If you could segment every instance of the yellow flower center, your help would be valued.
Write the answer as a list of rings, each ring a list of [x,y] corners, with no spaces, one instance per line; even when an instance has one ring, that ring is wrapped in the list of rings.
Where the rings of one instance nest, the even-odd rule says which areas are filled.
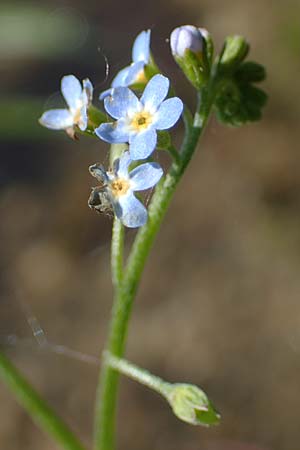
[[[143,111],[134,115],[134,116],[131,121],[130,125],[133,130],[137,132],[139,132],[144,130],[148,128],[149,126],[153,121],[153,115],[148,112],[144,111]]]
[[[78,109],[74,115],[74,122],[75,124],[79,124],[79,123],[81,119],[81,111],[79,110]]]
[[[144,69],[142,69],[137,75],[135,80],[134,83],[146,83],[148,81],[146,77]]]
[[[78,105],[78,106],[76,110],[73,114],[73,118],[74,124],[78,125],[79,126],[82,122],[82,116],[81,112],[82,104]]]
[[[130,185],[128,180],[119,178],[111,182],[110,186],[113,196],[118,198],[119,197],[126,194],[128,190]]]

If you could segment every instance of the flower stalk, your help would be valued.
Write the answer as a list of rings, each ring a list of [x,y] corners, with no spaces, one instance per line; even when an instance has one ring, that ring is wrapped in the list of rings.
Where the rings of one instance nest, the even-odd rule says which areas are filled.
[[[214,97],[213,93],[214,85],[212,82],[209,87],[212,91],[207,94],[198,105],[194,120],[194,124],[190,126],[180,152],[180,161],[174,160],[167,175],[157,186],[149,206],[147,223],[139,229],[126,264],[122,282],[115,294],[109,333],[106,349],[113,356],[121,358],[124,353],[129,320],[135,295],[139,284],[146,260],[177,186],[197,146],[198,140],[204,129],[210,113]],[[113,450],[115,446],[115,415],[119,376],[118,372],[104,361],[100,378],[96,401],[94,429],[94,450]]]
[[[125,359],[118,358],[112,355],[108,352],[105,352],[103,358],[106,364],[117,371],[123,375],[125,375],[129,378],[136,381],[153,390],[163,396],[167,398],[172,390],[171,384],[165,381],[159,377],[152,374],[148,371],[139,367]]]
[[[113,285],[117,290],[121,284],[123,277],[123,260],[124,238],[124,226],[118,218],[115,218],[113,224],[112,236],[111,251],[111,265],[112,279]]]
[[[104,355],[105,362],[120,373],[142,384],[160,394],[170,405],[175,415],[181,420],[192,425],[198,425],[207,426],[219,424],[220,416],[215,410],[205,393],[196,385],[184,383],[170,383],[165,381],[159,377],[152,374],[148,371],[139,367],[125,359],[118,358],[107,352]]]

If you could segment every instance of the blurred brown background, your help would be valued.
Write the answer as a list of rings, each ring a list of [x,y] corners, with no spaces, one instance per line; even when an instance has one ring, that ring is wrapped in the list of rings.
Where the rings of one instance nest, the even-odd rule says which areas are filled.
[[[201,146],[179,188],[147,265],[137,297],[129,335],[127,357],[171,381],[191,381],[203,387],[223,414],[220,427],[209,429],[188,426],[178,421],[161,398],[132,381],[122,380],[119,408],[119,450],[297,450],[300,437],[299,415],[300,325],[300,176],[299,127],[300,97],[299,71],[300,67],[300,2],[295,0],[210,1],[180,0],[141,2],[131,0],[114,2],[56,0],[45,2],[0,2],[0,63],[1,83],[0,120],[1,156],[0,170],[1,290],[0,343],[3,348],[89,446],[91,440],[93,404],[98,371],[97,365],[56,354],[53,350],[39,350],[28,323],[35,315],[45,332],[44,339],[96,357],[103,348],[112,297],[109,262],[110,219],[93,213],[86,207],[90,189],[94,183],[86,167],[97,161],[107,161],[108,146],[98,140],[81,139],[75,143],[62,134],[43,129],[36,121],[45,109],[60,105],[59,81],[62,75],[72,73],[81,78],[90,77],[99,92],[106,88],[115,72],[129,63],[132,41],[141,29],[152,28],[152,49],[159,64],[172,79],[180,96],[192,107],[194,94],[170,56],[166,39],[175,26],[189,23],[205,27],[212,32],[219,50],[225,35],[243,33],[252,44],[251,58],[266,64],[269,78],[264,86],[271,97],[262,122],[237,129],[224,128],[212,120]],[[38,430],[4,387],[0,385],[0,448],[6,450],[53,450],[57,447]],[[106,83],[104,54],[110,63],[110,78]],[[182,136],[179,126],[175,132],[178,143]],[[128,231],[128,242],[135,233]]]

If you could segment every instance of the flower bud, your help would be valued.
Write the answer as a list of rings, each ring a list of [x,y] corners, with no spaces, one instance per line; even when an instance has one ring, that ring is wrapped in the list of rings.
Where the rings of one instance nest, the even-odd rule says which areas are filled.
[[[220,60],[219,67],[226,72],[230,72],[236,69],[239,65],[245,58],[249,50],[249,45],[246,41],[244,37],[235,35],[237,36],[230,36],[226,38]]]
[[[195,27],[190,25],[187,25],[176,28],[171,34],[170,41],[171,50],[174,58],[185,74],[188,79],[196,89],[200,89],[207,81],[212,57],[212,41],[209,34],[205,29]]]
[[[170,42],[173,55],[183,58],[186,50],[188,49],[196,53],[202,53],[203,49],[203,37],[200,29],[190,25],[185,25],[187,26],[182,26],[175,29],[171,34],[171,40]]]
[[[175,384],[171,385],[170,391],[167,398],[175,415],[183,421],[193,425],[202,425],[207,426],[219,424],[220,416],[214,409],[206,395],[201,389],[194,385],[179,383]]]

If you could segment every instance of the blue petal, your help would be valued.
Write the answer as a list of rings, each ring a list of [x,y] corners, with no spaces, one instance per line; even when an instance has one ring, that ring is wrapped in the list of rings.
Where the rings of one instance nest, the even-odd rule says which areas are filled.
[[[88,122],[88,118],[86,105],[83,105],[80,112],[80,120],[78,122],[78,126],[82,131],[86,130]]]
[[[113,89],[112,94],[104,99],[104,104],[105,108],[109,115],[116,119],[124,118],[128,113],[128,111],[139,111],[140,107],[140,103],[138,99],[134,93],[130,89],[126,87],[118,87]]]
[[[169,88],[169,82],[168,78],[167,78],[162,75],[158,74],[153,76],[146,86],[143,94],[141,98],[141,102],[145,105],[146,109],[154,112],[167,96]]]
[[[134,63],[129,67],[129,69],[128,74],[126,80],[127,85],[129,86],[135,83],[139,82],[139,76],[144,73],[144,69],[145,63],[142,61],[138,61],[140,62]]]
[[[152,126],[145,131],[132,136],[130,136],[129,144],[129,148],[130,154],[132,160],[146,159],[154,150],[156,146],[157,140],[157,135],[156,131]]]
[[[128,178],[128,168],[131,162],[132,162],[128,151],[125,151],[121,157],[115,160],[114,165],[114,171],[117,177],[122,178]]]
[[[102,102],[107,96],[112,95],[113,90],[112,88],[121,87],[127,87],[128,83],[126,82],[130,66],[128,66],[121,70],[116,76],[113,80],[111,84],[111,86],[113,87],[106,90],[100,94],[99,98]]]
[[[61,81],[61,90],[64,97],[70,109],[76,109],[78,106],[78,102],[80,99],[82,92],[82,87],[78,79],[73,75],[67,75],[69,76],[64,76]]]
[[[149,61],[150,53],[150,40],[151,30],[146,30],[148,31],[142,31],[136,38],[133,45],[132,52],[132,58],[133,62],[143,61],[146,65]]]
[[[117,217],[121,220],[124,225],[130,228],[134,228],[139,227],[145,224],[147,220],[147,211],[143,204],[135,197],[130,190],[129,193],[120,197],[116,203],[114,204]]]
[[[106,97],[111,95],[113,91],[113,88],[110,88],[102,92],[99,96],[99,100],[101,101],[105,99]]]
[[[137,167],[130,172],[131,187],[135,191],[139,191],[151,188],[152,187],[157,184],[163,174],[163,170],[158,163],[146,163]]]
[[[118,122],[110,123],[104,123],[99,126],[95,131],[96,135],[101,139],[107,142],[112,143],[123,143],[128,142],[129,138],[128,130],[124,123],[124,121],[120,120]]]
[[[88,79],[84,79],[83,82],[83,91],[86,93],[88,105],[89,104],[92,102],[93,96],[93,86],[90,80]]]
[[[55,109],[44,112],[43,114],[39,120],[40,124],[50,129],[57,130],[65,129],[68,128],[73,127],[73,117],[69,110],[65,109]]]
[[[155,128],[159,130],[164,130],[169,128],[173,126],[177,122],[180,117],[182,113],[183,108],[183,104],[181,100],[177,97],[173,97],[164,101],[159,108],[158,112],[157,112],[155,124]]]
[[[129,65],[128,67],[126,67],[120,71],[118,73],[114,79],[112,81],[111,86],[113,87],[128,86],[128,84],[126,82],[127,77],[130,67]]]

